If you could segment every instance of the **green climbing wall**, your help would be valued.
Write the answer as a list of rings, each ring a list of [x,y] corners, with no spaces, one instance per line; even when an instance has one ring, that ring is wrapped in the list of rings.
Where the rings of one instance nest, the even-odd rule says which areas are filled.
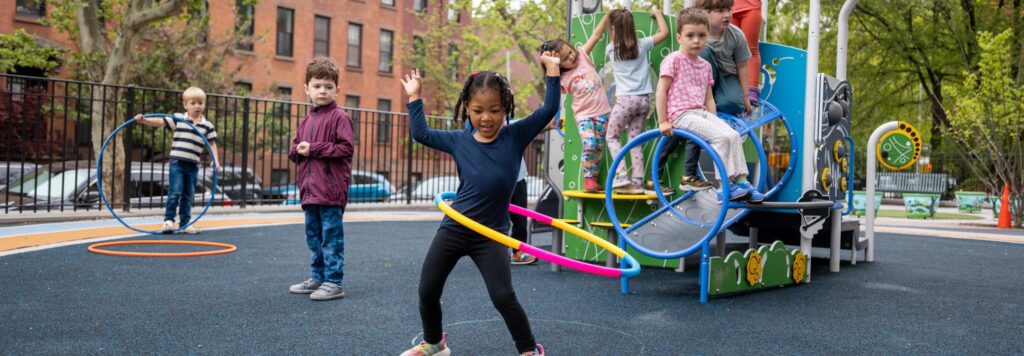
[[[564,149],[564,178],[563,187],[566,191],[581,190],[583,179],[580,162],[581,143],[578,129],[573,118],[571,96],[566,96],[563,113],[565,138]],[[608,235],[606,229],[591,227],[591,222],[609,222],[603,199],[567,199],[563,205],[563,219],[580,220],[582,228],[604,238]],[[651,65],[650,75],[653,88],[657,88],[658,72],[662,61],[670,52],[680,49],[675,37],[675,16],[665,15],[670,35],[647,54]],[[571,258],[591,262],[602,262],[605,258],[605,250],[585,240],[566,234],[565,245],[565,255]],[[654,212],[660,206],[655,198],[653,201],[637,200],[615,202],[616,213],[622,223],[633,223]],[[614,81],[610,66],[606,66],[605,48],[609,39],[605,33],[589,55],[594,60],[596,67],[610,98],[609,104],[614,106]],[[595,13],[573,17],[571,25],[571,44],[580,48],[588,39],[605,13]],[[663,184],[677,188],[682,172],[683,150],[681,146],[671,154],[668,172],[662,172]],[[639,38],[651,36],[658,31],[656,19],[649,13],[633,12],[635,27]],[[630,249],[630,253],[644,266],[674,268],[678,265],[678,259],[666,260],[651,258]],[[644,148],[644,181],[650,180],[650,169],[656,158],[652,156],[656,141],[650,141]],[[599,183],[603,186],[613,159],[605,148],[600,168]],[[654,107],[655,98],[652,93],[650,114],[644,125],[644,131],[657,128],[656,111]],[[756,154],[751,143],[747,141],[748,151],[748,161],[756,162]],[[632,163],[628,156],[621,164],[631,168]],[[626,131],[620,139],[626,142]],[[608,136],[608,140],[617,139]]]

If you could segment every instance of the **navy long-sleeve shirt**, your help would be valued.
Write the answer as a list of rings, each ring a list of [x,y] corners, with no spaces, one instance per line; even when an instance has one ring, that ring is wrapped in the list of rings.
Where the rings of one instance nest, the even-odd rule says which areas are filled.
[[[557,113],[560,96],[560,77],[545,77],[546,88],[543,105],[525,118],[502,127],[494,141],[485,143],[477,141],[470,130],[438,130],[429,128],[425,119],[422,100],[417,100],[407,105],[410,117],[411,130],[414,140],[432,148],[451,154],[455,160],[460,181],[456,198],[451,206],[471,219],[500,232],[507,233],[509,229],[509,206],[524,152],[533,138],[537,136]],[[472,231],[446,216],[442,222],[441,227],[465,233]]]

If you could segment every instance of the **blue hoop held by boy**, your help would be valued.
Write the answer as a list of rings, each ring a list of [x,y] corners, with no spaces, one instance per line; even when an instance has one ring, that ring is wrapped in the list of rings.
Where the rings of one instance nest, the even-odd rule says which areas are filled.
[[[164,234],[164,231],[153,231],[140,229],[132,226],[124,221],[114,210],[103,190],[103,158],[107,147],[111,140],[123,129],[136,123],[136,119],[130,119],[113,130],[104,141],[101,147],[100,152],[97,158],[97,185],[100,197],[104,204],[117,221],[127,228],[137,232],[149,234]],[[208,199],[204,208],[199,215],[187,223],[171,231],[172,233],[184,230],[203,217],[212,204],[213,198],[216,194],[217,180],[217,174],[215,169],[213,176],[211,186],[211,199]],[[145,114],[143,118],[157,117],[162,118],[168,118],[180,123],[184,123],[201,138],[207,150],[212,151],[211,145],[205,136],[189,121],[172,115],[164,114]]]

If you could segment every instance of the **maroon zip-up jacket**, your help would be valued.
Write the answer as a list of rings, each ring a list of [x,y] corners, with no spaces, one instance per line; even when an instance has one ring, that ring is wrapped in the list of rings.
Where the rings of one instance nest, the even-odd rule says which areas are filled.
[[[351,180],[351,165],[354,149],[354,132],[350,117],[336,105],[336,101],[329,104],[313,108],[299,125],[296,134],[292,141],[289,153],[289,159],[298,165],[297,182],[302,205],[313,204],[346,207],[348,200],[349,187]],[[299,155],[295,147],[302,141],[310,142],[309,156]]]

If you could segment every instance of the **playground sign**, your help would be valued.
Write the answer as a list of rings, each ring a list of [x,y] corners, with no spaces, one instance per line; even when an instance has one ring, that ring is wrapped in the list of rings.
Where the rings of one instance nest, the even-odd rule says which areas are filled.
[[[897,128],[884,133],[881,137],[876,148],[876,155],[882,166],[892,170],[903,170],[913,166],[920,156],[922,145],[920,136],[918,132],[913,126],[906,122],[900,121]]]

